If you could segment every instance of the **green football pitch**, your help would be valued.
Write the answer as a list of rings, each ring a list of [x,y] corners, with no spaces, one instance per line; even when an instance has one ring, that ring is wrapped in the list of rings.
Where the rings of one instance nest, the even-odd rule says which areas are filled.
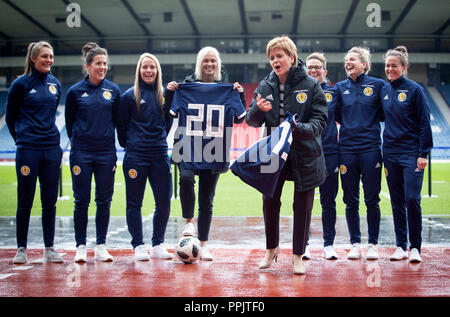
[[[262,216],[262,203],[261,194],[243,182],[229,171],[219,177],[214,203],[214,216]],[[432,162],[432,180],[431,185],[432,196],[428,197],[429,192],[428,181],[428,167],[425,174],[422,192],[422,210],[424,215],[450,215],[450,163]],[[0,216],[15,216],[17,201],[17,183],[14,166],[0,166]],[[72,216],[74,204],[70,172],[68,166],[63,166],[63,179],[62,198],[57,203],[57,216]],[[125,216],[126,204],[124,178],[121,165],[117,167],[114,194],[111,209],[111,216]],[[293,187],[293,182],[286,182],[283,190],[281,215],[292,215]],[[380,206],[382,215],[391,215],[391,209],[387,185],[383,174]],[[153,213],[154,205],[153,195],[148,182],[143,204],[142,214],[146,216]],[[32,211],[32,216],[39,216],[41,212],[41,207],[39,187],[37,184],[36,194]],[[180,199],[173,199],[171,206],[171,216],[181,216],[181,211]],[[342,201],[342,191],[340,187],[336,201],[338,215],[345,215],[345,206]],[[318,189],[316,189],[313,216],[320,216],[321,210]],[[95,215],[95,187],[93,182],[89,216]],[[362,189],[361,187],[360,208],[360,215],[366,215]]]

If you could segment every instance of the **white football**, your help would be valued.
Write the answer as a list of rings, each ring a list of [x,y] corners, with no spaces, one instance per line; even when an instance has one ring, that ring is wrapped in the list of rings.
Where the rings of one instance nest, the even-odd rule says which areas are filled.
[[[176,244],[174,249],[174,253],[177,259],[187,264],[195,263],[200,257],[201,253],[201,243],[197,238],[190,236],[187,237],[182,237]]]

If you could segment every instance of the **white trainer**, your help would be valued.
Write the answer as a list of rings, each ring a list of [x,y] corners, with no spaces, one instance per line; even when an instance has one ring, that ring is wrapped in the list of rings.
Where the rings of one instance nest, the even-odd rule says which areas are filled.
[[[160,244],[151,248],[150,257],[154,259],[172,259],[173,257],[162,244]]]
[[[138,261],[149,261],[150,259],[150,258],[147,251],[148,251],[146,246],[144,245],[138,245],[134,250],[135,256],[135,260]]]
[[[409,258],[409,262],[412,263],[418,263],[422,262],[422,260],[419,253],[418,249],[414,248],[411,251],[410,249]]]
[[[309,245],[307,245],[305,249],[305,253],[302,255],[302,259],[304,260],[308,260],[311,259],[311,255]]]
[[[63,263],[64,262],[63,258],[59,255],[53,247],[45,247],[43,254],[43,262],[59,263]]]
[[[82,244],[77,247],[76,254],[74,260],[74,262],[86,262],[87,260],[87,250],[86,245],[85,245]]]
[[[190,222],[186,223],[186,224],[182,233],[183,236],[194,236],[195,234],[195,228],[193,223]]]
[[[112,262],[113,260],[113,256],[109,254],[109,253],[106,248],[105,244],[99,244],[101,245],[96,245],[95,250],[95,258],[98,259],[103,262]]]
[[[209,250],[206,246],[203,246],[201,250],[201,254],[200,259],[204,261],[213,261],[213,257]]]
[[[377,252],[376,245],[373,244],[369,244],[368,247],[366,255],[366,259],[369,260],[375,260],[379,259],[379,256]]]
[[[326,246],[323,251],[323,257],[329,260],[338,259],[337,253],[332,245],[328,245],[330,246]]]
[[[407,252],[400,247],[397,247],[394,253],[390,256],[390,260],[395,261],[403,260],[404,259],[408,258]]]
[[[351,248],[348,254],[347,255],[347,259],[356,260],[360,258],[361,254],[361,247],[359,243],[354,243]]]
[[[15,256],[13,259],[13,263],[16,264],[23,264],[27,262],[27,251],[25,247],[19,247]]]

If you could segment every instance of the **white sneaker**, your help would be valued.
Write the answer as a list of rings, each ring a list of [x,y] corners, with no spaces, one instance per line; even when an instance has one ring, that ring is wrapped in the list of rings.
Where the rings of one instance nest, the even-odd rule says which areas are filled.
[[[414,247],[411,251],[410,249],[409,258],[409,262],[412,263],[417,263],[422,262],[419,251],[415,248]]]
[[[27,262],[27,251],[25,247],[19,247],[15,256],[13,259],[13,263],[16,264],[23,264]]]
[[[369,244],[368,247],[366,255],[366,259],[369,260],[375,260],[379,259],[379,256],[377,252],[376,247],[374,244]]]
[[[87,250],[86,245],[80,245],[77,247],[76,254],[74,260],[74,262],[86,262],[87,260]]]
[[[336,259],[338,259],[337,253],[332,245],[328,245],[330,246],[326,246],[323,251],[323,257],[329,260]]]
[[[305,260],[309,260],[311,257],[309,245],[307,245],[305,249],[305,253],[302,255],[302,259]]]
[[[56,251],[53,247],[45,247],[43,254],[43,262],[62,263],[65,261],[62,258]]]
[[[99,245],[96,245],[95,250],[95,258],[98,259],[103,262],[112,262],[113,260],[113,256],[111,256],[107,250],[105,245],[103,244]]]
[[[408,258],[407,252],[402,249],[401,247],[397,247],[394,253],[390,256],[390,260],[394,261],[398,260],[402,260]]]
[[[200,259],[204,261],[213,261],[213,257],[209,250],[206,246],[203,246],[201,250],[201,254]]]
[[[160,245],[155,246],[151,249],[150,256],[151,258],[158,259],[172,259],[173,257],[162,244],[158,244]]]
[[[193,223],[190,222],[186,223],[186,224],[182,233],[183,236],[194,236],[195,234],[195,228]]]
[[[149,261],[150,259],[150,258],[147,251],[147,247],[144,245],[138,245],[134,250],[135,255],[135,260],[138,261]]]
[[[353,244],[348,254],[347,255],[347,259],[356,260],[360,258],[361,252],[361,247],[359,243],[354,243],[356,244]]]

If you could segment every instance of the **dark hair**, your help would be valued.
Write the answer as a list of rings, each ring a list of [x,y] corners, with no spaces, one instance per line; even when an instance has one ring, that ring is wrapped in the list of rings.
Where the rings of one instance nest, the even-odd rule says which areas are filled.
[[[388,50],[385,55],[384,59],[386,60],[388,57],[393,56],[397,57],[400,61],[402,65],[403,66],[409,67],[409,59],[407,49],[405,46],[401,45],[393,49]],[[407,68],[404,72],[405,75],[407,75]]]
[[[93,42],[89,42],[82,47],[82,56],[84,64],[82,65],[91,65],[92,62],[95,56],[100,55],[105,55],[108,59],[108,55],[107,50],[101,47],[95,43]]]

